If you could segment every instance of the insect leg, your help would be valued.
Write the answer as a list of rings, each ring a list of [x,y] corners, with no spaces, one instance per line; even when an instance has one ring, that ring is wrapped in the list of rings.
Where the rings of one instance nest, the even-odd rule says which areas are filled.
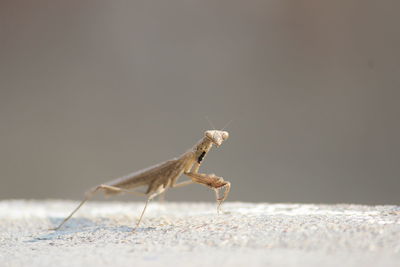
[[[185,172],[185,176],[186,175],[191,178],[193,182],[197,183],[202,184],[212,189],[216,192],[217,208],[218,213],[219,211],[222,203],[227,197],[229,193],[230,189],[230,182],[224,181],[223,177],[219,177],[214,174],[208,174],[192,172]],[[224,188],[225,190],[223,197],[219,197],[219,190],[221,189]]]
[[[126,189],[121,188],[102,184],[98,186],[93,189],[88,191],[85,193],[85,197],[77,207],[72,211],[70,215],[63,220],[58,227],[57,227],[50,230],[57,230],[61,228],[63,224],[67,222],[81,207],[84,203],[90,199],[100,190],[105,190],[105,192],[110,191],[118,192],[131,193],[136,195],[145,196],[146,194],[141,192],[125,190]]]
[[[194,183],[195,182],[191,180],[187,180],[189,181],[186,181],[176,184],[172,186],[174,188],[186,186]]]
[[[231,185],[231,183],[229,182],[224,182],[227,183],[223,186],[217,189],[215,189],[217,196],[217,204],[218,202],[217,210],[218,214],[221,210],[221,206],[223,202],[224,202],[228,195],[230,191]],[[219,189],[221,189],[223,188],[225,189],[223,197],[220,198],[219,195]]]
[[[139,226],[145,212],[149,202],[155,197],[159,195],[165,191],[165,187],[164,189],[163,185],[160,185],[156,192],[155,192],[148,197],[145,204],[135,228],[132,231],[134,232]]]
[[[62,225],[70,219],[80,208],[87,200],[89,200],[90,197],[85,197],[81,202],[72,212],[72,213],[61,222],[60,225],[55,228],[51,228],[50,230],[55,230],[55,231],[62,227]]]

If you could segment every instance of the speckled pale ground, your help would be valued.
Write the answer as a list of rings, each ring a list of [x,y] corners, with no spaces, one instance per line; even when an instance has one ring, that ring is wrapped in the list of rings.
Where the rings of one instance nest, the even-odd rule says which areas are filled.
[[[151,203],[141,226],[136,232],[132,234],[132,227],[144,203],[104,202],[89,202],[59,231],[49,231],[48,228],[56,226],[75,206],[78,202],[68,201],[0,201],[0,266],[190,266],[400,266],[400,206],[319,205],[248,203],[224,203],[224,214],[216,215],[215,203]]]

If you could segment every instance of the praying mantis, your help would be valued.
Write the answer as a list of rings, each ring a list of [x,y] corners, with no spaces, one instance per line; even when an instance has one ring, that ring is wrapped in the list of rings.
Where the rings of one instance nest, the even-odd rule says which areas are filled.
[[[198,173],[199,169],[206,155],[214,145],[217,147],[221,146],[224,141],[228,139],[229,135],[228,131],[218,130],[206,130],[204,134],[203,138],[199,141],[190,149],[178,157],[166,161],[161,163],[116,179],[107,183],[101,184],[87,191],[84,198],[80,203],[54,230],[58,230],[81,208],[83,204],[94,196],[98,191],[103,191],[105,195],[110,195],[122,193],[128,193],[147,197],[144,207],[134,230],[139,226],[149,202],[157,196],[163,193],[169,188],[175,188],[185,186],[194,183],[202,184],[214,190],[216,195],[217,207],[218,213],[222,203],[228,196],[231,186],[230,182],[226,181],[221,177],[212,174]],[[187,176],[191,179],[180,183],[176,183],[178,179],[183,174]],[[147,186],[146,192],[140,192],[130,190],[142,186]],[[220,196],[220,190],[224,189],[223,196]]]

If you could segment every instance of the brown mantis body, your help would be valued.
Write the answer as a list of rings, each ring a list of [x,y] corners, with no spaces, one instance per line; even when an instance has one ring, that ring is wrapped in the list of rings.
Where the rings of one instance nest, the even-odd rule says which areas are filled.
[[[205,156],[212,147],[213,144],[219,147],[229,136],[228,131],[210,130],[204,133],[204,137],[188,151],[178,157],[150,167],[127,175],[104,184],[99,185],[90,190],[85,193],[85,197],[75,210],[66,218],[53,230],[58,230],[64,223],[70,219],[79,208],[97,192],[102,191],[107,195],[122,193],[130,193],[143,196],[147,196],[147,200],[136,226],[138,227],[144,214],[150,200],[164,192],[169,188],[185,186],[194,183],[198,183],[215,190],[218,205],[217,210],[219,211],[220,206],[227,197],[230,190],[230,183],[219,177],[214,174],[209,174],[199,173],[198,171]],[[181,183],[176,183],[178,179],[183,173],[191,179]],[[142,186],[147,186],[146,192],[130,191],[133,189]],[[222,197],[219,196],[219,189],[225,189]]]

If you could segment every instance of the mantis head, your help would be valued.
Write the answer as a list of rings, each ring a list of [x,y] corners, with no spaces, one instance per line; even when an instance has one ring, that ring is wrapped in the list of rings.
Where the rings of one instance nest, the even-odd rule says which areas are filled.
[[[213,130],[209,130],[205,132],[205,136],[209,139],[218,147],[229,137],[229,133],[227,131]]]

